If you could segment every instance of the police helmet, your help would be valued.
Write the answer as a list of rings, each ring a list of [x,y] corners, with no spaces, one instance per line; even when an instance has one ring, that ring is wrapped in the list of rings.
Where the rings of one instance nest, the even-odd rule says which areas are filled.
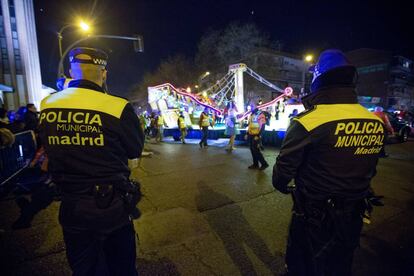
[[[69,53],[69,61],[72,65],[72,63],[76,63],[91,64],[106,67],[108,59],[108,55],[102,50],[96,48],[80,47],[76,47],[78,48],[73,48]]]
[[[311,92],[315,92],[322,84],[320,80],[325,76],[334,71],[345,72],[345,74],[341,74],[342,80],[339,80],[339,82],[348,82],[353,83],[356,79],[356,70],[355,66],[350,63],[345,55],[341,50],[335,49],[329,49],[322,52],[316,64],[311,66],[309,70],[313,75],[313,79],[311,85]],[[324,83],[329,82],[328,80]]]

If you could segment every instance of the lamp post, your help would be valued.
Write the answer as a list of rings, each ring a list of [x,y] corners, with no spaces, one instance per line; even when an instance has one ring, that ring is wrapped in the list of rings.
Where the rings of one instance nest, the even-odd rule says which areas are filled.
[[[201,89],[203,85],[202,86],[202,82],[208,75],[209,77],[210,73],[211,72],[207,71],[205,72],[198,77],[198,85]]]
[[[82,30],[85,32],[88,32],[90,29],[90,27],[86,22],[82,21],[78,24],[80,25],[70,24],[68,24],[62,27],[57,34],[58,39],[59,51],[60,57],[61,59],[63,54],[62,49],[62,42],[63,38],[62,34],[64,30],[70,27],[74,27],[77,26]]]
[[[134,47],[135,51],[138,52],[143,52],[144,50],[144,46],[143,37],[139,35],[137,35],[130,37],[126,36],[106,35],[91,35],[85,38],[82,38],[74,42],[66,48],[64,52],[63,52],[59,62],[58,69],[58,73],[57,77],[59,78],[63,76],[64,76],[64,72],[63,63],[65,57],[71,49],[79,43],[94,38],[118,39],[125,40],[129,40],[135,42]]]
[[[315,57],[311,54],[308,54],[304,56],[305,68],[304,68],[302,76],[302,82],[303,86],[301,90],[301,94],[303,94],[305,93],[306,79],[306,71],[309,69],[305,67],[308,67],[311,64],[314,58]]]

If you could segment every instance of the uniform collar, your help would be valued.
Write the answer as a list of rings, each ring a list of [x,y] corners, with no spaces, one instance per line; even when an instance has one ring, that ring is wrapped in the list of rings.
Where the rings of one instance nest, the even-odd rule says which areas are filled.
[[[332,87],[330,88],[325,88],[306,96],[302,98],[302,102],[306,109],[312,108],[313,106],[321,104],[353,104],[358,103],[356,91],[351,87]]]
[[[101,92],[104,93],[105,93],[104,89],[102,87],[91,81],[83,79],[80,79],[76,80],[71,80],[68,86],[70,88],[83,88]]]

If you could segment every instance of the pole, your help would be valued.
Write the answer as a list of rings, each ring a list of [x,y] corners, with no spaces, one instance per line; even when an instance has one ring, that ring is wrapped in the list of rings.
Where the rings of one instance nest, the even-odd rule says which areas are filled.
[[[59,49],[60,59],[62,56],[62,41],[63,37],[62,34],[65,29],[71,26],[73,26],[69,24],[64,26],[63,26],[57,34],[58,39],[58,43]]]
[[[59,31],[57,35],[58,37],[59,53],[59,57],[62,58],[62,38],[63,38],[60,32]]]
[[[59,78],[63,76],[64,76],[64,74],[63,61],[65,57],[72,48],[79,43],[94,38],[100,38],[117,39],[126,40],[137,41],[140,39],[136,37],[121,36],[111,35],[91,35],[85,38],[82,38],[74,42],[66,48],[62,55],[61,56],[58,67],[58,73],[57,77]]]

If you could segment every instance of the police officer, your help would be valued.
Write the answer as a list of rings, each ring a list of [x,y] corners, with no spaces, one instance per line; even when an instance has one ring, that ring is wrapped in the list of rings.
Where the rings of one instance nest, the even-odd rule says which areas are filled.
[[[389,140],[388,139],[388,134],[392,136],[394,136],[394,130],[391,124],[387,115],[381,106],[376,106],[373,113],[374,114],[380,118],[383,122],[387,131],[385,131],[385,141]],[[380,154],[380,157],[386,157],[390,156],[386,153],[385,148],[385,144]]]
[[[156,138],[155,139],[156,143],[162,142],[163,140],[163,134],[165,122],[164,123],[164,118],[162,115],[161,111],[159,111],[155,119],[156,126],[157,132]]]
[[[320,54],[318,62],[314,68],[310,94],[302,99],[306,111],[293,119],[288,129],[273,171],[273,184],[276,189],[285,194],[293,191],[294,205],[286,254],[286,264],[290,275],[350,275],[354,249],[358,246],[362,223],[362,216],[366,208],[365,199],[369,192],[370,182],[376,171],[376,165],[384,140],[384,126],[381,120],[358,103],[355,88],[357,76],[356,68],[348,62],[343,53],[338,50],[327,50]],[[294,178],[294,187],[288,183]]]
[[[180,138],[182,143],[186,145],[185,138],[187,135],[187,126],[185,120],[184,113],[181,111],[180,110],[179,116],[177,120],[177,124],[180,131]]]
[[[70,73],[73,79],[67,89],[47,97],[41,102],[40,129],[41,137],[49,158],[49,170],[55,183],[59,185],[62,191],[62,200],[60,208],[59,219],[62,226],[68,261],[74,275],[112,275],[137,275],[135,264],[136,257],[135,232],[131,219],[133,214],[130,207],[126,203],[130,195],[128,159],[138,158],[141,154],[144,140],[143,131],[130,103],[124,99],[106,94],[102,88],[107,76],[106,66],[108,57],[104,51],[90,48],[76,48],[69,51]]]
[[[250,169],[258,169],[262,170],[266,169],[269,165],[264,158],[261,149],[262,145],[261,141],[263,132],[265,128],[266,118],[264,114],[257,108],[255,108],[250,116],[248,124],[247,136],[253,161],[253,164],[248,167]],[[259,168],[259,161],[261,165]]]
[[[208,128],[211,124],[212,125],[210,116],[209,116],[208,112],[208,108],[205,108],[201,114],[200,115],[199,122],[199,126],[202,131],[202,138],[200,142],[199,143],[200,148],[204,148],[202,147],[208,148],[208,142],[207,144],[208,134]]]

